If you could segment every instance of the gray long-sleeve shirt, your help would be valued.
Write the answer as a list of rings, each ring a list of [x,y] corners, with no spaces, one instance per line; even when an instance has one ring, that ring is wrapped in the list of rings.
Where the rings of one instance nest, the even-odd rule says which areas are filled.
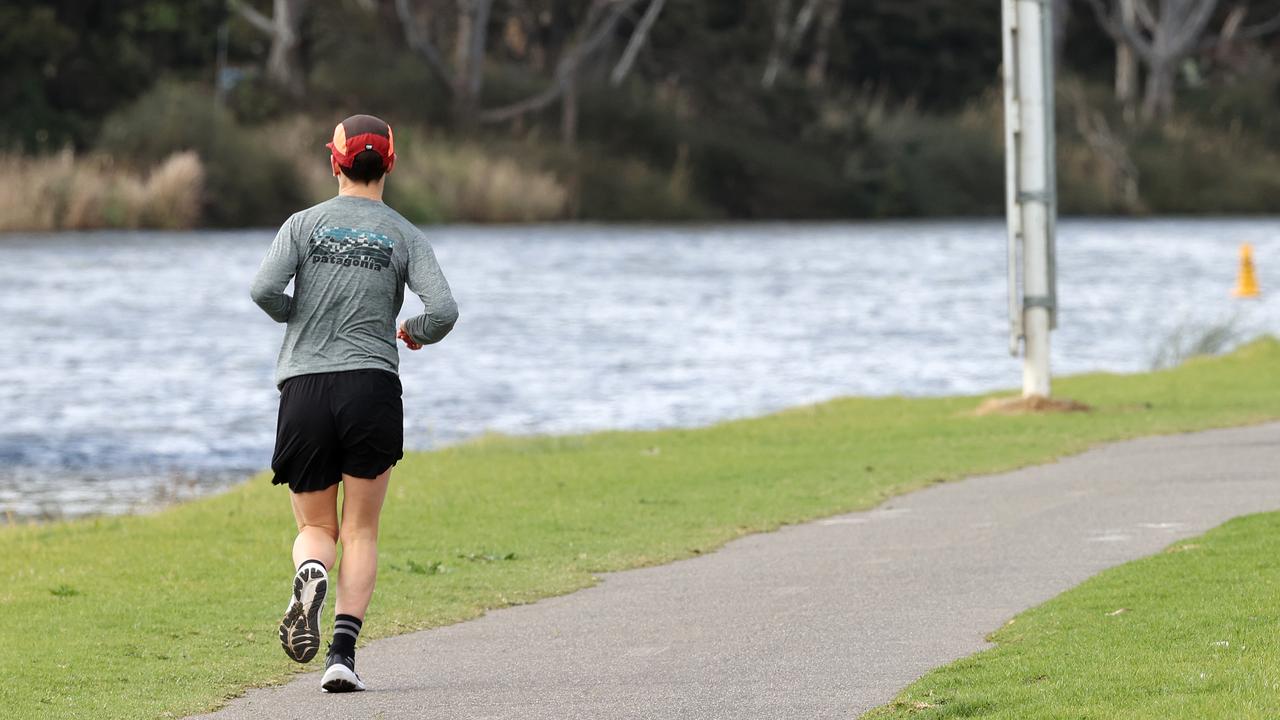
[[[288,324],[274,374],[277,385],[296,375],[363,369],[382,369],[398,373],[397,318],[406,285],[423,300],[424,312],[404,322],[405,329],[415,341],[425,345],[440,341],[452,328],[457,318],[457,307],[431,247],[422,232],[383,202],[341,195],[291,216],[278,233],[254,280],[250,297],[275,321]],[[295,284],[293,297],[284,292],[291,278]]]

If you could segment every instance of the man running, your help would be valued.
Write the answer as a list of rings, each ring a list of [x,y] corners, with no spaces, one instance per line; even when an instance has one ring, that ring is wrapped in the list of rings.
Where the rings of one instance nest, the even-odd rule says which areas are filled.
[[[288,484],[298,533],[291,551],[295,569],[290,601],[278,631],[286,655],[300,663],[310,662],[319,650],[321,616],[339,541],[344,549],[337,581],[336,617],[321,687],[331,693],[366,689],[355,670],[355,646],[375,584],[379,518],[392,466],[403,456],[403,417],[396,337],[413,351],[444,338],[457,319],[457,307],[431,247],[421,231],[382,202],[385,177],[395,165],[394,137],[388,123],[369,115],[354,115],[336,126],[330,148],[331,171],[338,180],[338,196],[291,216],[279,231],[254,280],[250,296],[275,322],[288,323],[274,376],[281,395],[272,466],[275,484]],[[424,312],[395,327],[406,285],[423,300]],[[344,488],[340,523],[337,508],[338,484]],[[291,278],[295,284],[293,297],[284,292]]]

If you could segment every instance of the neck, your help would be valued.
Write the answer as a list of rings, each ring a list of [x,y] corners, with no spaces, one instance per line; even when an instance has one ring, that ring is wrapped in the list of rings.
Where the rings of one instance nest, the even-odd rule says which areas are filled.
[[[363,184],[352,182],[343,182],[339,184],[338,196],[347,196],[363,198],[381,202],[383,197],[383,183],[380,182],[367,184]]]

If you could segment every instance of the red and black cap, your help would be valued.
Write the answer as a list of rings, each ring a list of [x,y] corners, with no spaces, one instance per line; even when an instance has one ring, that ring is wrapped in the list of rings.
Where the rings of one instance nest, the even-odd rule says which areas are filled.
[[[333,139],[327,146],[340,167],[351,168],[358,153],[368,150],[376,151],[382,159],[384,170],[389,173],[394,165],[396,157],[394,147],[393,133],[388,123],[374,116],[361,114],[348,117],[335,127]]]

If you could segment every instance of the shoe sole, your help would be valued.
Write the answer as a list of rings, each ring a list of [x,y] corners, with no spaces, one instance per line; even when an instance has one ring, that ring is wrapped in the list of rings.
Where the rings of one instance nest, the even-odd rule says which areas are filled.
[[[366,689],[364,684],[355,673],[344,665],[334,664],[327,669],[322,679],[321,689],[326,692],[333,693],[358,692]]]
[[[312,660],[318,652],[320,644],[320,617],[327,592],[327,574],[313,565],[298,572],[295,576],[292,600],[280,624],[279,635],[282,647],[289,658],[300,663],[306,663]]]

